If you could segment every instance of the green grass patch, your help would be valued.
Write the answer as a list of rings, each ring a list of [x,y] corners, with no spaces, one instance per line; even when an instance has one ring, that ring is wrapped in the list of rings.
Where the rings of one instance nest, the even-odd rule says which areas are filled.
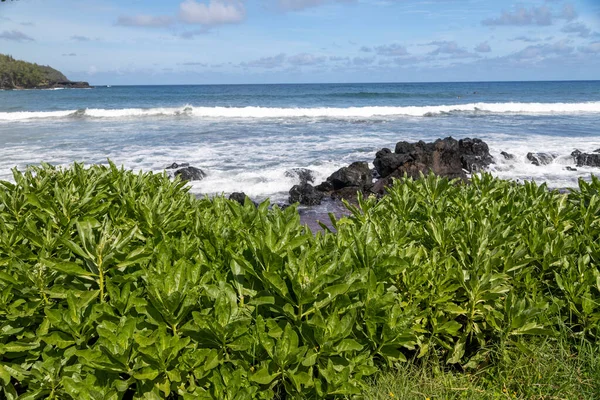
[[[505,348],[496,350],[496,361],[475,371],[465,372],[450,368],[438,360],[427,359],[403,364],[392,372],[383,373],[375,378],[370,388],[365,394],[365,398],[371,400],[394,399],[418,400],[431,399],[522,399],[540,400],[561,399],[597,399],[600,392],[600,348],[587,343],[580,346],[574,346],[563,339],[526,343],[531,353],[525,353],[518,349]]]
[[[482,175],[467,186],[430,175],[417,181],[399,180],[383,200],[361,198],[349,217],[331,221],[336,231],[314,234],[300,222],[296,209],[238,204],[221,198],[198,200],[188,193],[184,183],[149,173],[135,174],[112,165],[86,168],[77,163],[66,170],[45,165],[14,173],[14,183],[0,181],[0,395],[8,399],[219,399],[360,398],[369,393],[376,397],[395,390],[408,396],[502,396],[516,393],[523,398],[584,397],[598,389],[597,341],[600,330],[600,179],[580,183],[579,190],[564,195],[532,183],[519,185]]]

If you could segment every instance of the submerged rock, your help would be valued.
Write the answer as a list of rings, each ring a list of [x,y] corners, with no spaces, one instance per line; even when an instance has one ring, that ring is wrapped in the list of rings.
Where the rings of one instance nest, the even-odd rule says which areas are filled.
[[[575,160],[577,167],[581,167],[585,166],[592,167],[596,167],[600,168],[600,153],[595,153],[591,154],[582,152],[578,150],[571,153]]]
[[[553,160],[557,157],[555,154],[549,153],[545,153],[541,152],[535,153],[529,152],[526,157],[530,162],[531,160],[531,164],[538,166],[547,165],[553,162]]]
[[[314,171],[304,168],[293,168],[285,172],[286,177],[298,179],[300,184],[314,183],[315,178]]]
[[[198,168],[189,165],[189,163],[173,163],[165,168],[167,170],[174,170],[173,172],[169,171],[169,175],[172,177],[176,177],[179,176],[182,180],[187,181],[197,181],[201,180],[206,176],[205,172]]]
[[[577,169],[570,166],[568,166],[564,168],[568,171],[578,171]]]
[[[189,166],[183,168],[177,169],[174,173],[175,177],[179,176],[182,180],[187,181],[198,181],[203,179],[206,175],[201,169]]]
[[[169,166],[168,166],[164,169],[177,169],[185,167],[189,167],[189,163],[185,163],[177,164],[179,163],[174,163]]]
[[[306,183],[299,185],[295,185],[290,189],[289,194],[289,203],[298,203],[309,206],[319,205],[323,199],[324,195],[323,193],[315,189],[312,185]]]
[[[504,157],[505,160],[513,160],[515,159],[515,155],[508,153],[504,151],[503,150],[500,154]]]

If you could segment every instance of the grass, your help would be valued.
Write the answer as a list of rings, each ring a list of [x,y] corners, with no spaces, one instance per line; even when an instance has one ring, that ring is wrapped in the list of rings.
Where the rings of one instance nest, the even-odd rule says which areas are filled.
[[[432,359],[418,360],[399,365],[395,371],[383,373],[375,378],[365,396],[368,400],[397,399],[415,400],[468,399],[520,399],[543,400],[565,399],[592,400],[600,398],[600,346],[583,343],[575,347],[568,344],[566,340],[562,339],[548,339],[541,343],[529,342],[528,352],[505,347],[491,352],[489,357],[496,360],[476,371],[465,371],[451,370],[441,362]]]

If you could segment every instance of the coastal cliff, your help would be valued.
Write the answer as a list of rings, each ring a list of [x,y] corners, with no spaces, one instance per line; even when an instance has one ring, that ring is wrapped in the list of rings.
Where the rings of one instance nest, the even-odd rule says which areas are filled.
[[[86,82],[79,82],[71,81],[63,74],[59,71],[49,66],[44,66],[15,59],[8,55],[0,54],[0,89],[38,89],[61,88],[88,88],[91,86]]]

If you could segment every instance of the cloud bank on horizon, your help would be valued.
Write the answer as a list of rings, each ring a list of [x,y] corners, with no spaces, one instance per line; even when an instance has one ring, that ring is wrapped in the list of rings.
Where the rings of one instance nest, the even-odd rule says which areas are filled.
[[[121,2],[114,0],[64,0],[59,3],[39,0],[0,3],[0,52],[22,59],[56,67],[75,80],[87,80],[94,84],[150,84],[326,82],[544,80],[600,79],[600,3],[595,0],[533,0],[529,1],[455,0],[181,0],[174,2],[152,0]]]

